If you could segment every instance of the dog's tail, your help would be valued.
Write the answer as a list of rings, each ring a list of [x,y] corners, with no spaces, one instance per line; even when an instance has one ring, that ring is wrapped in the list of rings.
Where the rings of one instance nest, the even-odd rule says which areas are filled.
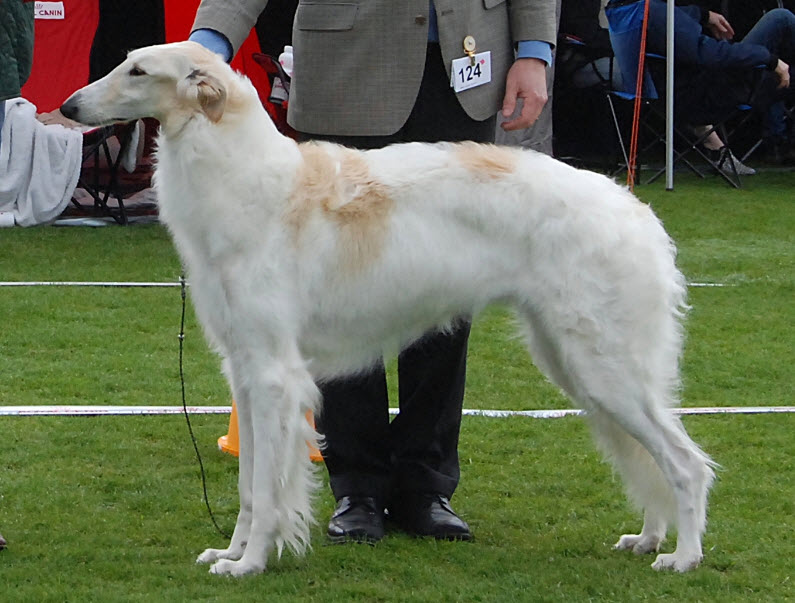
[[[641,444],[607,414],[598,410],[589,410],[587,417],[596,446],[621,477],[629,500],[640,510],[652,513],[656,517],[664,518],[666,523],[671,524],[676,522],[676,502],[673,491],[657,463],[645,447]]]
[[[281,488],[277,494],[281,499],[279,506],[281,510],[278,523],[276,545],[279,558],[285,546],[300,556],[310,547],[310,529],[315,522],[312,511],[313,495],[318,489],[320,480],[316,469],[310,459],[309,446],[315,447],[319,445],[320,436],[314,428],[305,418],[305,414],[308,410],[316,414],[320,406],[320,392],[312,380],[302,371],[303,378],[299,376],[286,382],[285,401],[290,407],[283,410],[284,422],[282,426],[284,437],[282,455],[285,460],[280,478]]]
[[[666,450],[664,458],[655,460],[647,447],[643,445],[610,415],[599,409],[591,409],[587,415],[597,447],[623,479],[628,498],[636,506],[662,523],[663,535],[665,524],[677,524],[680,517],[676,492],[659,465],[675,459],[677,466],[673,472],[687,477],[688,485],[676,484],[676,488],[692,491],[692,496],[687,498],[700,508],[694,509],[696,515],[699,519],[696,528],[702,534],[706,526],[706,496],[715,476],[713,470],[717,465],[686,433],[678,417],[673,416],[667,408],[650,409],[658,417],[648,424],[661,431],[652,437],[671,441],[665,445]]]

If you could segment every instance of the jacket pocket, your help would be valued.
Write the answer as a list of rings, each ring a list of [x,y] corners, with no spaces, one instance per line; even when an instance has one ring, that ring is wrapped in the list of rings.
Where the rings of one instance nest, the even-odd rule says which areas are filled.
[[[483,0],[484,7],[487,9],[490,9],[501,4],[502,4],[507,0]]]
[[[295,17],[296,27],[301,30],[330,31],[344,31],[353,29],[358,7],[356,3],[313,3],[309,2],[299,4]]]

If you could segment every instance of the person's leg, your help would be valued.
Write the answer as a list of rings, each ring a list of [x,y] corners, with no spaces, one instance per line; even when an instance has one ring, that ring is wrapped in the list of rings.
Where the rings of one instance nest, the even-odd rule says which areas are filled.
[[[329,475],[330,486],[337,502],[327,532],[333,542],[344,542],[350,540],[374,542],[383,537],[384,510],[392,478],[390,457],[388,400],[384,368],[381,364],[364,374],[321,384],[320,388],[323,396],[322,411],[316,419],[316,427],[326,440],[322,453]]]
[[[321,450],[329,476],[330,485],[337,504],[328,527],[328,535],[335,543],[351,540],[373,542],[383,537],[383,515],[392,480],[391,449],[389,442],[389,406],[384,365],[380,362],[363,373],[319,384],[323,399],[321,412],[316,418],[316,429],[323,435],[325,445]],[[303,140],[322,140],[361,149],[382,148],[395,139],[391,136],[357,137],[301,135]]]
[[[373,497],[384,503],[389,491],[391,480],[391,470],[389,440],[389,421],[386,378],[382,363],[364,374],[320,384],[323,400],[321,413],[316,419],[316,427],[326,440],[322,452],[329,475],[331,488],[336,500],[351,495]]]
[[[391,481],[391,451],[388,445],[389,435],[388,429],[389,421],[386,379],[383,363],[379,363],[362,373],[319,384],[323,397],[322,411],[316,419],[316,427],[325,439],[325,446],[322,452],[330,479],[330,485],[336,499],[351,495],[375,497],[385,502]],[[360,149],[372,149],[384,147],[395,139],[391,136],[362,137],[302,135],[302,140],[322,140]]]
[[[447,500],[451,497],[459,482],[458,443],[465,383],[467,346],[469,323],[462,321],[452,332],[428,334],[400,354],[398,364],[400,413],[390,425],[395,485],[389,505],[390,514],[408,531],[440,537],[469,538],[469,528],[451,509]],[[402,140],[422,142],[461,141],[494,142],[496,117],[482,122],[474,121],[463,111],[450,85],[438,45],[430,44],[428,52],[424,78],[414,110],[400,133]]]
[[[458,482],[457,446],[464,387],[467,325],[454,335],[432,335],[431,339],[439,338],[440,353],[426,356],[424,364],[403,361],[400,370],[401,412],[406,411],[402,418],[388,428],[386,389],[382,369],[377,373],[321,385],[325,403],[317,426],[326,439],[325,454],[333,492],[339,504],[329,526],[329,535],[336,540],[344,540],[346,536],[370,540],[378,539],[382,489],[401,469],[403,453],[396,448],[409,441],[406,467],[415,467],[422,456],[428,459],[424,473],[429,479],[425,486],[435,493],[442,482],[445,493],[451,494]],[[416,105],[406,125],[394,135],[383,137],[313,137],[363,149],[383,147],[392,142],[474,140],[484,142],[493,140],[495,119],[475,123],[461,108],[451,88],[437,45],[430,45],[424,79]],[[428,415],[416,410],[423,407],[432,409]],[[434,433],[442,433],[441,441],[434,438]]]
[[[786,9],[774,9],[764,14],[744,38],[741,43],[750,43],[763,45],[790,65],[791,74],[795,57],[795,14]],[[781,99],[781,92],[773,87],[778,83],[776,79],[771,77],[764,88],[762,93],[757,95],[759,104],[767,107],[765,114],[764,129],[763,135],[767,146],[772,153],[774,161],[781,162],[786,155],[786,125],[783,101]]]
[[[762,16],[740,43],[749,43],[762,45],[791,65],[795,57],[795,15],[789,9],[773,9]]]
[[[468,323],[463,323],[450,333],[430,333],[400,354],[398,361],[400,413],[392,422],[392,445],[395,458],[395,491],[400,494],[411,493],[437,493],[449,498],[456,489],[460,475],[457,450],[465,383],[467,344],[470,327]]]

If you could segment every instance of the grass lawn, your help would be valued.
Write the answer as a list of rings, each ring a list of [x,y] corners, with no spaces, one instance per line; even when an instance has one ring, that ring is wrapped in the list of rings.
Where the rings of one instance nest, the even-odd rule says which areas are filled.
[[[326,487],[318,493],[314,549],[304,558],[272,559],[267,575],[235,580],[213,576],[192,561],[205,547],[223,545],[205,513],[194,452],[182,417],[0,418],[0,530],[11,546],[0,554],[0,601],[588,601],[795,601],[794,415],[775,415],[686,417],[684,422],[692,436],[722,465],[711,499],[703,567],[687,575],[659,574],[648,568],[652,560],[610,550],[620,534],[640,528],[640,517],[626,504],[620,485],[594,451],[583,420],[575,417],[555,420],[464,418],[461,437],[462,480],[454,502],[476,533],[473,543],[439,543],[391,533],[377,546],[327,546],[323,532],[334,502]],[[690,282],[722,283],[727,287],[691,288],[684,370],[684,406],[793,405],[793,339],[795,279],[795,173],[767,173],[745,180],[746,188],[735,192],[714,179],[699,181],[678,175],[674,193],[655,185],[638,187],[638,195],[653,206],[680,247],[679,264]],[[180,404],[177,355],[180,304],[179,289],[0,288],[0,405],[49,404],[176,405]],[[161,226],[0,229],[0,280],[175,281],[181,270],[167,235]],[[508,409],[565,408],[569,403],[537,373],[512,334],[510,313],[495,307],[476,321],[471,340],[466,407]],[[227,416],[196,416],[192,419],[207,470],[210,498],[222,527],[231,531],[237,510],[236,460],[217,451],[215,439],[227,432]],[[185,358],[188,404],[229,404],[228,391],[192,313],[188,315]],[[672,551],[674,533],[663,549]]]

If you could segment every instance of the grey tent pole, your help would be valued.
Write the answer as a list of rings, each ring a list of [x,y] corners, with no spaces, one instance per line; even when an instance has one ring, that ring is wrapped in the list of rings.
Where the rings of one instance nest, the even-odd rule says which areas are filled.
[[[673,121],[674,103],[674,14],[675,3],[674,0],[667,0],[667,29],[666,33],[667,37],[666,64],[666,190],[673,190],[673,183],[674,125]]]

